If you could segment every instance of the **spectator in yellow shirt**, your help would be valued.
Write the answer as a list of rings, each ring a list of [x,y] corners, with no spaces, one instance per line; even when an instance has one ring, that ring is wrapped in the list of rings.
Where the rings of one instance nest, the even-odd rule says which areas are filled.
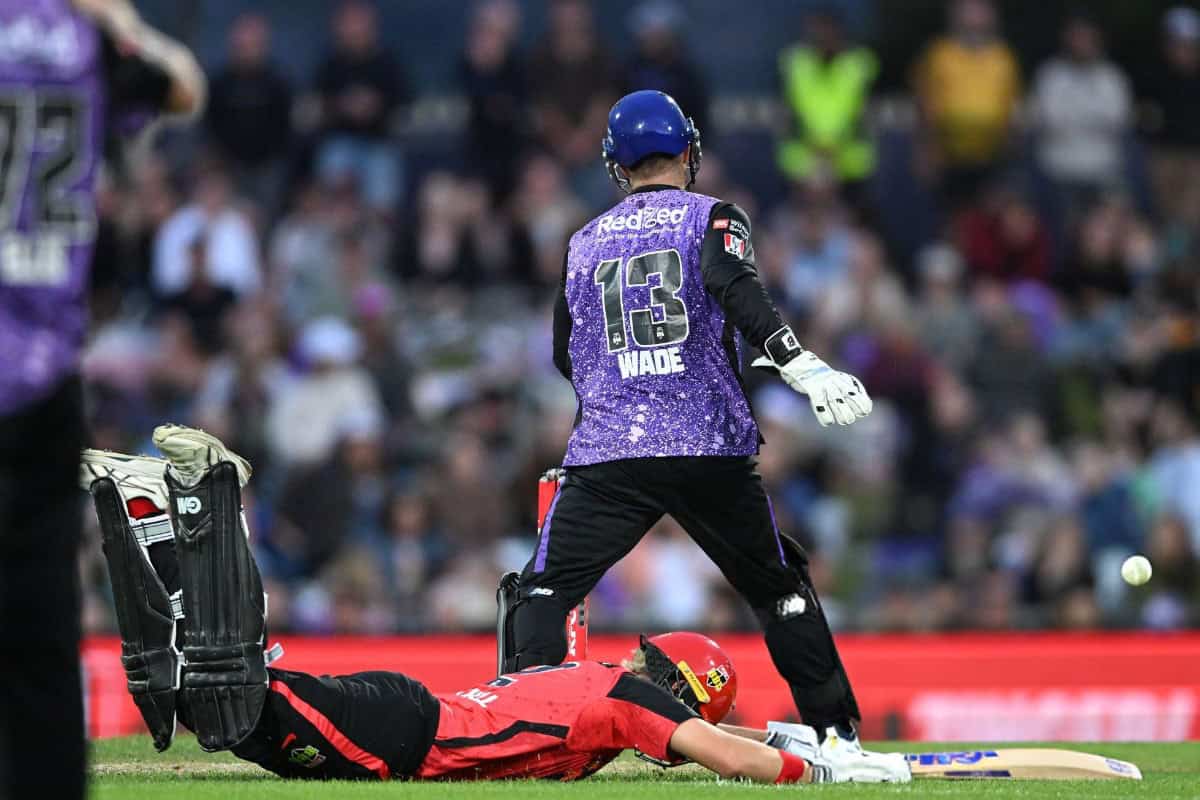
[[[916,68],[916,91],[929,132],[934,163],[942,169],[943,189],[954,203],[969,200],[990,176],[1003,156],[1020,91],[1019,69],[1012,51],[1000,36],[992,0],[955,0],[950,8],[950,29],[948,34],[934,41],[926,50]]]

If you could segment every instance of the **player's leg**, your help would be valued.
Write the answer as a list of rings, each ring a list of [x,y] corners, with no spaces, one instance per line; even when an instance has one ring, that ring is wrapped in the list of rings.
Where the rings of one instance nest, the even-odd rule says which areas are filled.
[[[90,449],[83,451],[79,465],[79,485],[92,494],[109,571],[122,646],[122,662],[127,674],[127,685],[160,751],[169,747],[174,737],[176,716],[176,692],[180,684],[180,652],[183,615],[181,577],[169,513],[169,492],[165,478],[168,463],[165,459]],[[249,474],[248,464],[236,454],[226,454],[239,466],[243,485]]]
[[[807,570],[807,559],[802,549],[779,533],[767,494],[750,458],[696,458],[680,460],[668,511],[676,518],[751,606],[764,629],[766,643],[776,667],[790,686],[798,711],[805,722],[821,731],[832,725],[851,727],[860,717],[856,701]]]
[[[269,668],[269,690],[259,721],[251,734],[231,750],[233,754],[283,777],[319,779],[361,779],[372,780],[410,777],[416,773],[433,743],[439,720],[439,702],[422,685],[399,673],[376,671],[336,677],[315,675]]]
[[[693,458],[678,467],[677,491],[663,493],[670,498],[670,510],[754,609],[764,629],[766,643],[775,666],[788,683],[800,715],[820,738],[820,754],[836,771],[856,775],[855,780],[904,781],[909,772],[902,755],[865,752],[858,743],[856,728],[861,714],[807,570],[807,558],[802,548],[777,530],[771,505],[751,459]]]
[[[523,570],[509,613],[510,635],[504,638],[512,643],[506,658],[505,672],[536,665],[561,663],[567,652],[564,624],[569,610],[582,600],[610,567],[626,555],[664,512],[658,500],[644,490],[641,475],[646,460],[625,460],[569,469],[566,479],[553,502],[534,553]]]
[[[249,673],[246,651],[261,651],[256,642],[236,644],[247,636],[226,628],[237,652],[227,666],[196,659],[206,671],[181,678],[167,665],[179,663],[173,632],[181,631],[179,645],[193,644],[204,631],[184,638],[182,632],[192,624],[185,607],[218,622],[229,615],[213,615],[211,605],[184,598],[184,576],[199,572],[202,590],[205,580],[220,577],[196,563],[184,538],[204,536],[227,549],[236,575],[250,572],[238,562],[247,533],[239,516],[228,513],[240,505],[229,500],[212,502],[213,483],[228,496],[250,475],[249,464],[206,433],[172,426],[158,429],[155,439],[172,460],[85,450],[79,480],[94,496],[101,521],[121,630],[129,687],[158,742],[170,742],[177,707],[179,722],[199,733],[213,712],[211,694],[174,690],[195,682],[235,696],[216,710],[222,714],[232,711],[235,725],[243,707],[222,668]],[[331,678],[266,668],[264,672],[268,690],[256,722],[242,740],[230,748],[234,754],[285,777],[328,778],[378,778],[415,772],[436,728],[437,702],[421,685],[397,673],[381,672]],[[250,608],[248,615],[254,624],[261,592],[253,580],[244,580],[245,589],[218,593],[233,610]],[[202,532],[184,527],[178,554],[166,510],[169,506],[182,514],[215,517]],[[169,488],[165,474],[168,464],[190,480],[186,489],[180,489],[175,475]],[[220,533],[236,524],[240,540]],[[198,510],[189,497],[200,498]],[[148,686],[168,690],[147,692]]]
[[[164,752],[172,743],[176,725],[176,691],[179,687],[180,658],[176,636],[182,613],[179,571],[174,549],[173,531],[167,514],[168,494],[164,478],[166,462],[161,459],[85,449],[80,463],[80,483],[92,496],[101,530],[103,551],[107,562],[122,645],[122,662],[127,678],[127,686],[152,735],[156,749]]]
[[[215,438],[199,430],[163,425],[154,432],[154,442],[169,460],[166,476],[180,575],[184,621],[181,651],[184,659],[179,697],[187,706],[188,721],[203,749],[211,751],[233,748],[254,731],[268,692],[265,645],[266,601],[258,571],[248,545],[242,518],[239,472],[248,475],[248,465],[229,451]]]
[[[33,797],[76,798],[84,796],[85,743],[79,655],[79,594],[77,560],[82,505],[75,484],[79,450],[83,442],[82,406],[78,384],[73,381],[36,407],[0,420],[0,797]]]

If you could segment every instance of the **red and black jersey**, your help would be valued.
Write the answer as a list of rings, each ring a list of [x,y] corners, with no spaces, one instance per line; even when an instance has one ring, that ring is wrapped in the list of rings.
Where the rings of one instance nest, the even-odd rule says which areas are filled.
[[[669,741],[677,726],[696,715],[666,691],[622,668],[594,661],[530,668],[453,694],[434,697],[420,682],[396,672],[366,672],[334,677],[271,669],[267,702],[253,735],[233,749],[234,754],[283,777],[363,779],[415,778],[430,780],[496,779],[521,777],[575,780],[596,772],[625,749],[636,748],[656,758],[669,761]],[[186,725],[188,715],[185,707],[180,716]]]
[[[422,779],[476,779],[539,778],[574,780],[588,776],[606,765],[624,750],[634,748],[660,760],[670,760],[669,741],[678,725],[696,715],[662,688],[645,681],[624,668],[595,662],[568,662],[558,666],[530,668],[451,695],[437,696],[442,708],[435,741],[415,777]]]

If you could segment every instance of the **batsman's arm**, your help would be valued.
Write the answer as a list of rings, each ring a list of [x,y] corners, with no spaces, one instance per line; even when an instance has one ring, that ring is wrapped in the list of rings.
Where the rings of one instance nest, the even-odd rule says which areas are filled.
[[[670,747],[673,752],[707,768],[725,778],[746,778],[759,783],[812,783],[818,771],[803,758],[768,746],[752,738],[730,732],[730,730],[749,730],[722,726],[718,728],[698,718],[682,722],[670,739]]]
[[[770,734],[767,730],[749,728],[725,724],[722,723],[717,726],[721,730],[736,736],[762,743],[766,743]]]
[[[569,352],[569,344],[572,327],[572,321],[566,297],[566,279],[569,253],[569,249],[564,255],[561,279],[555,303],[553,315],[553,358],[555,366],[566,379],[571,380],[572,370]]]

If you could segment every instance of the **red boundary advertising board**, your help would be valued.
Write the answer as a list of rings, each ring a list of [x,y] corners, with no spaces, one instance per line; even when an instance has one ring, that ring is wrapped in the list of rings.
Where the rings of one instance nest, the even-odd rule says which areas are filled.
[[[839,645],[863,712],[865,737],[942,741],[1075,740],[1079,741],[1200,739],[1200,633],[1183,634],[1002,634],[839,636]],[[426,683],[436,693],[451,693],[491,678],[495,662],[494,639],[486,636],[430,636],[422,637],[281,637],[285,652],[280,668],[333,674],[375,669],[400,670]],[[116,638],[92,638],[83,645],[89,735],[101,737],[142,732],[140,717],[125,691]],[[795,716],[788,690],[774,670],[760,636],[719,635],[740,674],[736,720],[749,725]],[[632,636],[593,636],[589,657],[619,662],[637,640]]]

